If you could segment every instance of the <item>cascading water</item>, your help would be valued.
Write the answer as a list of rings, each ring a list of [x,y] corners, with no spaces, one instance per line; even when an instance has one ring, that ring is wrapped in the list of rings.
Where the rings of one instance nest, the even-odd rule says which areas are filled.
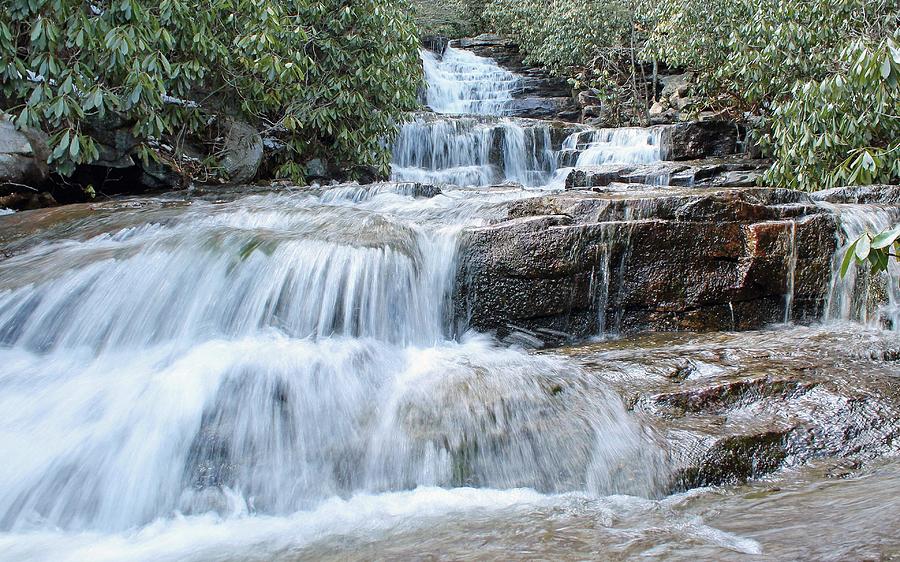
[[[849,246],[865,232],[875,235],[900,222],[900,208],[855,204],[833,205],[821,204],[835,214],[842,231],[841,243],[832,261],[832,274],[824,313],[825,321],[847,320],[888,327],[900,332],[900,265],[894,259],[889,262],[888,272],[874,276],[863,266],[850,268],[844,278],[840,273],[842,260]]]
[[[461,230],[506,218],[506,201],[531,196],[520,189],[436,189],[413,182],[250,195],[148,200],[77,209],[57,224],[24,235],[0,261],[0,543],[0,560],[105,561],[135,560],[260,561],[336,558],[357,547],[360,559],[417,557],[436,529],[448,529],[467,556],[507,531],[518,548],[493,558],[558,557],[549,539],[591,558],[599,552],[668,555],[672,543],[688,543],[701,554],[761,555],[758,543],[705,525],[700,516],[675,512],[696,495],[675,495],[658,502],[646,498],[668,490],[670,463],[655,437],[607,387],[605,380],[670,381],[672,392],[651,401],[683,409],[684,389],[719,370],[732,354],[698,348],[706,368],[687,368],[680,362],[693,344],[668,349],[672,361],[648,370],[646,349],[612,349],[593,367],[604,372],[617,354],[634,354],[633,365],[604,379],[569,356],[536,354],[500,346],[482,334],[452,338],[450,302]],[[549,127],[536,122],[420,117],[404,129],[395,152],[395,176],[418,182],[479,186],[506,180],[543,187],[561,167],[653,162],[663,157],[658,129],[577,132],[554,151]],[[629,255],[629,240],[613,239],[611,230],[591,282],[604,330],[618,329],[622,279]],[[874,284],[853,277],[832,282],[831,316],[865,320],[856,301]],[[429,69],[461,82],[470,71],[475,98],[501,104],[505,95],[479,85],[489,73],[464,68],[465,55],[453,52]],[[847,239],[897,220],[896,210],[855,207],[839,209]],[[890,292],[891,306],[880,313],[897,321],[898,294]],[[772,354],[769,343],[746,358],[751,363]],[[371,544],[396,541],[405,546],[370,551]],[[727,415],[718,412],[702,425],[720,425]],[[890,291],[897,290],[897,270],[892,270]],[[627,208],[626,221],[642,210]],[[446,552],[446,539],[431,550]]]
[[[541,186],[548,182],[556,168],[556,154],[552,147],[549,129],[546,125],[537,123],[526,126],[519,122],[502,120],[498,121],[468,118],[439,119],[419,117],[402,127],[393,151],[393,179],[397,181],[412,181],[439,185],[480,186],[511,182],[529,186]]]
[[[622,163],[645,164],[661,161],[664,157],[663,128],[616,128],[585,131],[572,134],[564,141],[560,158],[562,165],[578,167],[595,166],[611,163]]]
[[[70,225],[59,240],[46,240],[0,263],[0,444],[6,458],[0,469],[0,530],[26,544],[14,559],[43,558],[44,541],[65,541],[73,532],[103,536],[185,516],[194,533],[211,532],[221,521],[251,517],[289,517],[332,500],[363,494],[391,494],[426,487],[530,488],[545,493],[585,490],[595,493],[655,494],[664,474],[661,453],[602,385],[562,360],[498,348],[483,337],[449,340],[448,297],[455,270],[455,251],[459,229],[497,217],[499,202],[522,193],[450,192],[415,198],[417,186],[385,184],[305,193],[243,197],[234,201],[118,212],[115,217]],[[67,551],[60,548],[47,557],[64,560]]]
[[[510,102],[514,99],[514,95],[522,86],[522,79],[517,75],[500,67],[491,59],[480,57],[466,51],[452,47],[447,47],[442,56],[427,50],[422,51],[423,66],[428,87],[426,97],[427,105],[437,113],[461,115],[466,114],[493,115],[507,115]]]
[[[659,161],[664,157],[661,129],[628,128],[578,131],[572,134],[560,145],[553,145],[550,122],[533,120],[504,118],[516,93],[521,87],[522,78],[500,67],[493,61],[449,46],[442,57],[430,51],[421,51],[428,87],[426,93],[427,104],[437,115],[419,115],[403,125],[393,148],[392,179],[441,185],[482,186],[504,183],[516,183],[528,187],[559,186],[564,180],[565,173],[573,166],[590,166],[608,163],[644,164]],[[667,178],[659,178],[659,184],[668,184]]]

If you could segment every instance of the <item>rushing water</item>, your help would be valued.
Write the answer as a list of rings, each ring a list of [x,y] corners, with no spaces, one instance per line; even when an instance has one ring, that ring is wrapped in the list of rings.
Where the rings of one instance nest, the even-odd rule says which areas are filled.
[[[546,493],[572,492],[656,494],[666,475],[662,453],[605,387],[583,380],[592,390],[575,399],[555,394],[560,382],[583,379],[585,374],[561,360],[498,347],[478,335],[451,341],[446,305],[455,270],[455,248],[458,229],[494,218],[502,201],[527,195],[520,191],[450,192],[429,198],[416,196],[414,185],[387,185],[244,197],[230,202],[193,201],[191,205],[157,205],[64,224],[53,237],[24,242],[25,251],[0,263],[0,440],[7,461],[0,467],[0,527],[11,536],[62,533],[120,533],[152,524],[168,527],[184,516],[246,521],[247,517],[286,517],[285,526],[308,510],[332,509],[361,495],[395,494],[422,487],[528,488]]]
[[[505,204],[535,193],[514,187],[430,190],[412,182],[261,193],[157,198],[0,217],[0,240],[10,241],[0,272],[0,560],[198,560],[256,560],[465,558],[736,558],[763,555],[811,557],[842,551],[839,536],[809,543],[809,550],[789,550],[783,537],[766,534],[777,521],[742,514],[754,489],[704,490],[671,495],[672,460],[656,429],[624,405],[613,376],[564,354],[536,354],[501,346],[483,334],[456,337],[450,310],[460,231],[505,217]],[[549,126],[538,122],[421,116],[404,128],[394,154],[397,179],[476,186],[507,182],[552,188],[554,175],[567,166],[653,162],[665,156],[658,130],[576,131],[554,148]],[[445,113],[500,112],[518,79],[471,55],[451,49],[441,61],[425,54],[432,107]],[[864,475],[828,493],[853,495],[859,502],[840,506],[855,546],[870,536],[862,530],[878,522],[870,506],[883,491]],[[833,513],[818,482],[796,478],[801,497],[773,495],[768,506],[797,520]],[[846,318],[860,281],[834,282],[830,308]],[[841,217],[847,236],[889,219],[849,209]],[[886,483],[897,482],[896,467],[886,467]]]
[[[427,50],[422,51],[425,75],[428,86],[426,97],[427,105],[437,113],[461,115],[466,114],[495,115],[506,115],[516,92],[522,88],[522,80],[519,76],[500,67],[493,61],[451,46],[446,49],[442,56]]]
[[[852,267],[844,278],[840,274],[840,265],[849,246],[866,231],[874,236],[900,222],[900,208],[855,204],[851,205],[825,205],[829,210],[835,213],[843,233],[841,249],[834,256],[828,298],[825,307],[825,320],[851,320],[879,326],[889,326],[900,333],[900,263],[891,259],[887,273],[874,276],[864,267]]]
[[[572,166],[584,167],[611,163],[628,164],[644,164],[661,161],[665,156],[662,128],[635,128],[584,130],[579,126],[572,126],[564,141],[554,140],[554,129],[560,127],[545,121],[507,118],[509,103],[521,85],[521,78],[498,66],[495,62],[449,46],[442,57],[430,51],[421,51],[428,85],[426,94],[427,104],[438,115],[420,114],[403,125],[393,149],[393,180],[476,187],[513,182],[528,187],[559,187]],[[657,183],[665,186],[669,179],[660,177]]]

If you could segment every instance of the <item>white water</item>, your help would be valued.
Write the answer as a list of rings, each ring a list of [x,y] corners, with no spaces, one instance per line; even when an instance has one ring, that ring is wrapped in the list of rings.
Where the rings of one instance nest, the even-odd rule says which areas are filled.
[[[832,262],[832,274],[824,315],[826,321],[849,320],[880,327],[891,327],[896,331],[900,331],[900,263],[892,259],[889,263],[888,272],[873,276],[866,266],[852,266],[845,277],[840,276],[840,265],[849,246],[865,232],[875,235],[900,222],[900,209],[871,205],[833,205],[821,204],[836,214],[843,235]]]
[[[397,493],[424,487],[528,488],[543,493],[569,492],[655,494],[666,476],[662,454],[615,397],[565,361],[498,347],[479,335],[453,340],[446,311],[454,273],[458,230],[497,216],[499,203],[523,192],[451,192],[428,199],[412,197],[413,185],[336,188],[323,193],[252,196],[219,205],[196,200],[190,208],[120,214],[102,233],[70,228],[64,240],[48,241],[0,263],[0,445],[5,458],[0,468],[0,542],[8,545],[0,560],[75,558],[96,548],[97,558],[160,556],[203,559],[229,544],[251,544],[263,526],[286,529],[319,516],[302,513],[358,508],[337,498]],[[72,554],[59,545],[79,544]]]
[[[549,182],[556,167],[556,152],[552,147],[549,128],[541,123],[526,127],[518,122],[501,120],[496,122],[465,118],[439,119],[420,117],[402,127],[394,146],[393,177],[394,181],[412,181],[438,185],[483,186],[510,182],[528,186],[542,186]]]
[[[502,217],[501,202],[529,195],[520,191],[449,190],[434,198],[418,198],[416,185],[343,186],[323,193],[277,193],[212,204],[198,199],[188,208],[122,211],[113,219],[72,224],[61,236],[0,262],[0,522],[0,560],[291,560],[297,550],[321,542],[370,541],[389,530],[414,530],[482,517],[546,518],[545,508],[580,514],[611,529],[621,513],[639,513],[638,534],[667,533],[751,556],[761,552],[758,543],[714,529],[695,517],[671,517],[665,503],[639,497],[659,494],[668,474],[664,454],[646,430],[602,384],[562,358],[499,347],[482,335],[454,338],[447,311],[456,269],[456,248],[460,229]],[[409,179],[432,180],[438,172],[465,186],[496,182],[498,163],[485,154],[485,132],[464,132],[463,126],[434,137],[432,147],[416,154],[416,135],[409,142]],[[548,129],[535,134],[511,126],[502,139],[502,179],[542,186],[558,163],[547,156]],[[590,154],[590,162],[643,162],[660,154],[651,134],[635,130],[627,135],[599,134],[566,144]],[[606,263],[604,301],[619,264]]]
[[[500,67],[493,60],[477,56],[467,51],[448,46],[442,57],[426,49],[421,52],[428,87],[426,97],[427,105],[437,113],[458,115],[467,114],[492,115],[507,115],[509,103],[517,90],[521,89],[522,78]]]
[[[426,95],[427,105],[439,116],[419,115],[402,126],[393,148],[392,180],[440,185],[477,186],[514,183],[529,187],[561,187],[570,168],[613,163],[622,164],[645,164],[663,160],[665,153],[661,128],[629,128],[575,131],[561,145],[553,146],[550,122],[532,120],[503,118],[522,78],[501,68],[493,61],[450,46],[442,57],[423,49],[422,56],[428,87]],[[667,178],[659,178],[658,184],[668,184]],[[493,118],[478,118],[470,115],[485,115]]]
[[[577,167],[597,166],[610,163],[647,164],[662,161],[665,156],[662,128],[622,128],[590,130],[570,135],[563,143],[562,148],[568,159],[567,165]]]

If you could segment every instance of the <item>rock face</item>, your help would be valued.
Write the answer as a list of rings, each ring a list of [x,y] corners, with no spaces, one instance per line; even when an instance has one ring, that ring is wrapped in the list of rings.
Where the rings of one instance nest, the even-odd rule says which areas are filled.
[[[574,169],[566,178],[566,189],[607,187],[614,183],[639,184],[654,184],[689,187],[753,187],[771,163],[766,160],[754,160],[737,157],[731,158],[715,158],[680,162],[664,161],[642,165],[610,164]]]
[[[509,205],[508,220],[465,233],[454,301],[459,327],[496,332],[501,338],[521,333],[533,339],[551,343],[605,333],[630,333],[642,331],[748,330],[789,318],[800,320],[816,318],[826,298],[836,240],[836,219],[805,194],[786,190],[759,188],[691,189],[617,185],[601,193],[580,190],[523,200]]]
[[[256,128],[241,120],[233,118],[224,119],[225,129],[223,148],[223,155],[221,163],[231,183],[236,184],[247,183],[255,178],[262,162],[264,149],[262,138]]]
[[[814,200],[831,203],[875,204],[900,206],[900,189],[895,185],[873,185],[865,186],[842,187],[816,192],[810,195]]]
[[[722,121],[700,121],[696,122],[679,123],[667,128],[668,136],[666,140],[669,147],[668,160],[693,160],[706,157],[720,157],[738,153],[738,140],[744,137],[740,127],[732,122]]]
[[[49,152],[46,146],[46,139],[41,138],[41,134],[31,131],[18,131],[13,123],[4,118],[0,118],[0,184],[20,184],[34,187],[39,186],[47,180],[48,172],[46,162]]]
[[[648,335],[618,343],[592,344],[562,351],[616,389],[638,417],[642,418],[668,446],[673,471],[671,489],[677,491],[702,486],[729,484],[763,476],[782,467],[796,466],[818,459],[835,459],[850,464],[900,452],[900,398],[896,382],[900,372],[900,340],[882,332],[865,332],[852,328],[795,328],[736,334],[696,335]]]

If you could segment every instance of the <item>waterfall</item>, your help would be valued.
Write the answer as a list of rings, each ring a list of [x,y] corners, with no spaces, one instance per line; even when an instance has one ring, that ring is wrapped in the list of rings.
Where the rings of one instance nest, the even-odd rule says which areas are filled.
[[[566,138],[562,146],[561,158],[567,166],[581,167],[594,166],[611,163],[646,164],[660,161],[664,159],[663,128],[618,128],[583,131],[575,133]]]
[[[454,114],[506,115],[509,102],[513,100],[514,93],[522,88],[522,80],[519,76],[500,67],[493,60],[477,56],[464,50],[448,47],[441,58],[431,51],[423,50],[422,56],[425,75],[428,86],[426,97],[428,106],[437,113]]]
[[[875,235],[900,222],[900,208],[874,205],[846,204],[835,205],[819,203],[835,213],[841,230],[839,238],[838,250],[832,260],[832,272],[824,314],[825,321],[846,320],[887,327],[900,332],[900,265],[892,258],[888,272],[874,276],[868,270],[867,265],[852,266],[843,279],[840,274],[841,263],[849,246],[865,232]]]
[[[548,124],[537,122],[464,118],[439,118],[419,116],[401,128],[393,150],[392,179],[399,181],[417,182],[441,185],[446,184],[461,186],[484,186],[508,182],[529,186],[542,186],[548,182],[556,168],[556,153],[553,149]]]
[[[485,186],[503,183],[516,183],[528,187],[558,187],[573,166],[583,167],[609,163],[642,164],[660,161],[664,156],[661,128],[637,128],[580,130],[568,136],[562,144],[553,145],[550,122],[504,118],[515,93],[522,88],[523,78],[498,66],[495,61],[449,46],[442,56],[423,49],[422,56],[427,84],[426,103],[438,115],[420,114],[403,124],[393,147],[392,179],[396,181],[459,186]],[[655,180],[658,185],[668,185],[668,177],[661,176]],[[478,118],[471,115],[491,116]]]
[[[513,488],[526,487],[542,492],[656,493],[665,473],[660,453],[617,399],[599,383],[562,359],[500,348],[482,336],[451,340],[448,311],[460,229],[499,218],[497,203],[517,194],[478,191],[421,194],[415,185],[382,185],[244,197],[233,201],[118,212],[113,219],[76,222],[64,230],[65,239],[47,239],[0,263],[0,450],[0,529],[6,533],[116,533],[173,517],[285,517],[336,498],[411,490],[421,486]]]

